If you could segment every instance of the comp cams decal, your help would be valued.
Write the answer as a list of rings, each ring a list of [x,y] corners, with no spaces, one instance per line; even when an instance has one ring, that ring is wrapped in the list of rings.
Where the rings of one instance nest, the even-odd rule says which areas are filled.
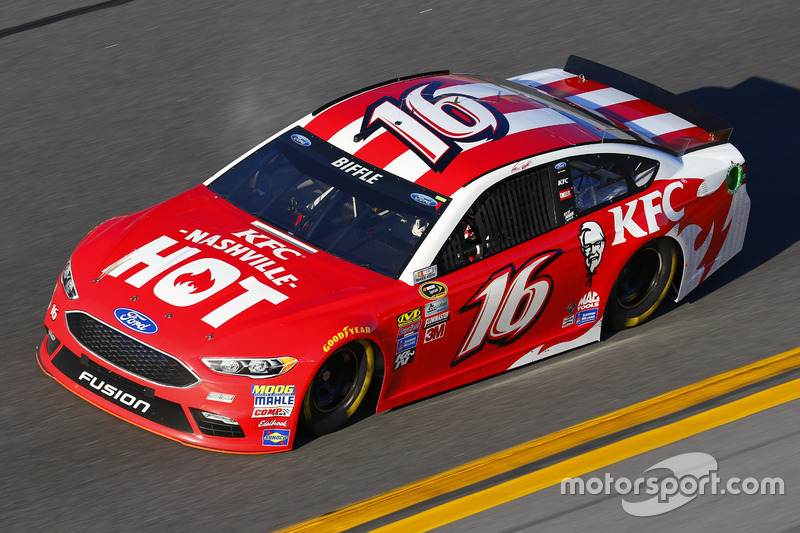
[[[291,415],[295,404],[295,385],[251,385],[251,394],[254,399],[254,409],[252,418],[283,417],[287,417]]]
[[[253,229],[222,235],[212,235],[196,228],[194,231],[180,230],[186,240],[201,246],[186,246],[178,248],[179,241],[167,236],[161,236],[139,248],[104,269],[99,279],[106,276],[119,277],[135,267],[145,266],[123,280],[138,289],[153,281],[158,276],[164,276],[152,285],[153,294],[166,303],[180,307],[194,306],[224,289],[231,297],[215,309],[211,309],[201,320],[213,327],[217,328],[244,311],[262,302],[277,305],[289,298],[283,291],[296,287],[297,277],[287,272],[281,262],[304,257],[303,253]],[[229,262],[212,257],[202,257],[202,245],[222,251],[232,258]],[[263,274],[266,282],[257,279],[255,275],[242,275],[238,264],[246,264]]]
[[[404,92],[399,100],[388,96],[378,100],[367,108],[357,139],[363,139],[381,126],[405,144],[435,171],[440,172],[462,151],[461,143],[498,139],[506,135],[510,126],[503,114],[486,102],[458,92],[459,86],[442,88],[443,81],[417,85]]]
[[[536,321],[545,307],[552,292],[552,278],[542,272],[563,252],[559,250],[545,252],[533,257],[517,268],[514,264],[510,264],[493,274],[490,278],[468,301],[457,313],[464,314],[477,308],[468,333],[451,363],[451,367],[478,352],[486,342],[502,346],[512,343],[525,333]]]

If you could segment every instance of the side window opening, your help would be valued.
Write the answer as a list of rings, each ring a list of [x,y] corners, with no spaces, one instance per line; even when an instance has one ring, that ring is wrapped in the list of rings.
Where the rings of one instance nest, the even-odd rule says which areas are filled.
[[[568,163],[571,184],[574,192],[575,204],[578,213],[586,212],[598,206],[608,204],[614,200],[647,186],[653,181],[658,169],[658,161],[630,155],[614,154],[597,154],[570,159]]]
[[[483,193],[470,208],[454,230],[437,258],[439,274],[448,273],[527,241],[554,228],[556,223],[552,184],[548,168],[544,167],[506,179]]]

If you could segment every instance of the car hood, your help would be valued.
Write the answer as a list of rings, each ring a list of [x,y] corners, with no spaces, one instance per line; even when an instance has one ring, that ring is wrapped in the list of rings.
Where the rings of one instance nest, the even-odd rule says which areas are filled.
[[[314,337],[318,328],[321,335],[331,335],[328,330],[351,325],[376,327],[374,304],[401,282],[370,271],[313,248],[256,220],[210,192],[205,186],[199,186],[160,205],[140,213],[110,221],[90,233],[73,254],[71,265],[79,296],[75,307],[132,336],[171,353],[199,352],[205,355],[230,355],[232,350],[243,350],[256,343],[267,343],[282,351],[299,338]]]

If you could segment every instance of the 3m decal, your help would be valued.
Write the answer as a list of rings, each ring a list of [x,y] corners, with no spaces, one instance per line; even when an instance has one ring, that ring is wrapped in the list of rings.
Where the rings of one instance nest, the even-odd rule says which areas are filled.
[[[394,366],[394,371],[412,362],[415,354],[416,348],[412,348],[397,354],[395,359]]]
[[[591,287],[592,283],[592,278],[595,273],[601,261],[605,246],[605,236],[601,227],[597,222],[591,221],[586,221],[580,227],[578,236],[581,247],[581,251],[584,257],[585,268],[587,272],[587,276],[586,286]]]
[[[341,331],[333,335],[323,346],[323,351],[326,353],[339,342],[352,336],[359,334],[367,334],[371,332],[371,328],[363,326],[344,327]]]
[[[398,328],[404,327],[421,320],[422,316],[421,308],[417,308],[406,312],[402,314],[397,317],[397,324]]]
[[[427,299],[435,300],[446,296],[448,291],[447,286],[443,283],[437,281],[425,283],[419,287],[419,291],[420,295]]]
[[[273,430],[267,429],[263,431],[262,442],[263,446],[284,446],[288,445],[290,434],[290,430],[283,430],[277,429]]]
[[[404,93],[399,100],[391,97],[381,98],[367,108],[361,127],[360,137],[382,125],[392,134],[405,144],[435,171],[442,171],[462,149],[459,143],[474,142],[489,139],[499,139],[508,132],[508,123],[503,114],[484,101],[458,93],[459,86],[442,88],[443,81],[414,86]]]
[[[528,260],[517,270],[513,264],[508,265],[494,274],[470,299],[458,312],[462,314],[478,308],[468,333],[450,365],[455,365],[477,352],[488,342],[502,346],[512,343],[527,331],[536,321],[549,300],[552,290],[552,278],[541,273],[563,252],[559,251],[544,252]]]
[[[657,216],[662,213],[672,222],[677,222],[683,217],[684,209],[674,210],[672,196],[677,189],[683,189],[683,184],[679,181],[670,183],[666,186],[663,193],[657,190],[626,203],[623,210],[623,206],[616,206],[608,210],[614,215],[615,235],[612,246],[626,242],[626,232],[635,238],[641,238],[658,231],[659,227]],[[640,205],[645,214],[646,229],[639,226],[634,220],[634,216]],[[660,198],[661,202],[657,203]]]
[[[425,329],[424,341],[422,342],[427,343],[439,339],[443,337],[445,332],[446,323],[442,323]]]

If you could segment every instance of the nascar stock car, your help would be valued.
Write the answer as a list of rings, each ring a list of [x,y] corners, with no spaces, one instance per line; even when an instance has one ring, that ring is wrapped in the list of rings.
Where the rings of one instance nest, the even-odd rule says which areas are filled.
[[[678,302],[741,249],[749,212],[743,156],[729,142],[731,125],[669,92],[598,63],[572,56],[563,69],[542,70],[505,80],[435,71],[377,84],[327,104],[260,144],[199,186],[150,209],[104,222],[83,239],[65,266],[45,316],[46,334],[36,353],[43,370],[85,400],[140,427],[191,446],[229,452],[260,453],[290,450],[299,431],[320,435],[343,427],[361,407],[385,410],[601,339],[601,324],[619,330],[645,321],[669,294]]]

